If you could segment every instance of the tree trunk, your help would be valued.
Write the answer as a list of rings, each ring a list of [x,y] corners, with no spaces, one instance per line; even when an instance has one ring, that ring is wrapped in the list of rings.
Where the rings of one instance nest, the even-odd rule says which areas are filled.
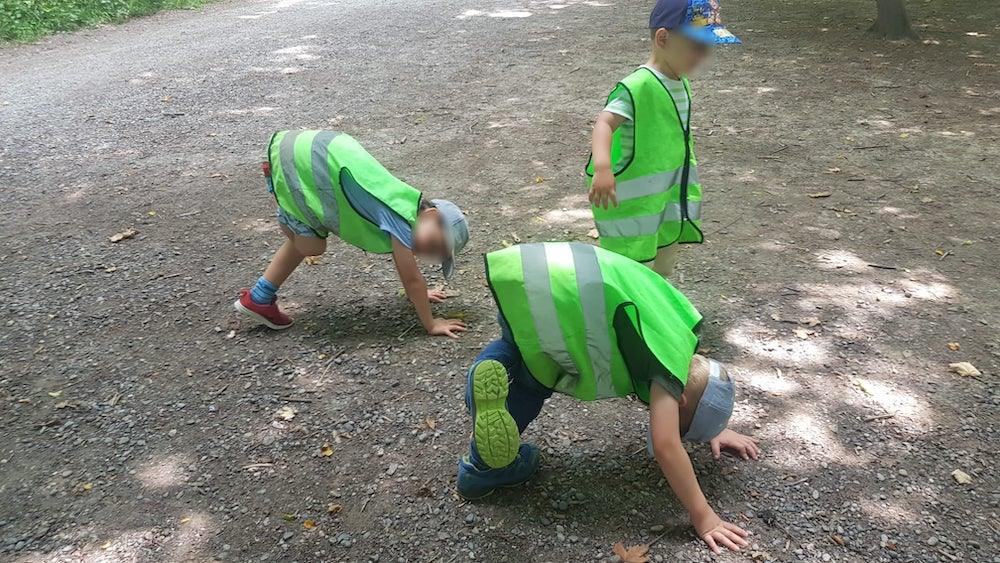
[[[891,40],[904,39],[919,39],[918,35],[911,26],[910,20],[902,0],[877,0],[877,18],[870,31]]]

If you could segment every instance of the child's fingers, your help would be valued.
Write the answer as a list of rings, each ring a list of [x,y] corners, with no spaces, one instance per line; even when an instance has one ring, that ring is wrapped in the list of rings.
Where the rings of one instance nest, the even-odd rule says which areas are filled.
[[[721,457],[721,444],[717,441],[713,441],[710,443],[714,459],[719,460]]]
[[[619,205],[616,194],[616,191],[612,190],[609,195],[609,198],[614,207],[618,207]]]
[[[732,523],[728,522],[723,522],[723,526],[728,530],[737,534],[742,537],[746,537],[750,535],[750,532]]]
[[[724,531],[720,530],[716,532],[718,535],[716,539],[717,543],[722,545],[733,551],[740,551],[740,546],[738,545],[732,540],[729,537]]]
[[[713,538],[711,533],[704,535],[703,539],[713,553],[717,554],[721,554],[721,550],[718,546]]]

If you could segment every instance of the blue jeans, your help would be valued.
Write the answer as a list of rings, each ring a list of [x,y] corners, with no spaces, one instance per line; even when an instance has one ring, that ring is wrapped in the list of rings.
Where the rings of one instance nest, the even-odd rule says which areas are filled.
[[[545,401],[552,395],[552,390],[545,387],[536,381],[525,366],[520,352],[505,321],[501,317],[499,320],[502,332],[501,339],[492,342],[481,351],[468,371],[466,392],[465,396],[467,409],[472,414],[472,373],[476,366],[483,361],[492,360],[499,362],[504,366],[509,376],[509,392],[506,405],[509,412],[517,425],[519,433],[523,433],[528,426],[539,414]],[[488,467],[480,458],[473,439],[470,446],[470,458],[475,465],[482,468]]]

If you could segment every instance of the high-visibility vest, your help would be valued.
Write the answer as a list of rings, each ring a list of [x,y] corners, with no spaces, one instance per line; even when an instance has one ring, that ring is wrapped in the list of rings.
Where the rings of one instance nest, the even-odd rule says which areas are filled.
[[[682,122],[680,114],[668,89],[649,68],[640,67],[619,83],[631,96],[634,109],[634,139],[632,157],[616,175],[616,189],[619,206],[606,209],[592,206],[601,246],[641,262],[653,260],[659,248],[675,243],[701,243],[704,238],[701,231],[701,187],[699,183],[693,140],[690,135],[690,107],[686,124]],[[622,151],[621,126],[612,136],[611,157],[613,165],[621,159]],[[593,183],[594,164],[592,156],[586,168],[588,187]],[[690,100],[690,87],[686,77],[683,81]]]
[[[649,384],[654,376],[665,375],[668,385],[679,395],[687,381],[689,367],[699,341],[695,331],[702,317],[685,297],[660,275],[627,257],[585,243],[536,243],[512,246],[486,255],[487,281],[528,370],[537,381],[546,387],[587,401],[635,394],[646,403],[649,399]]]
[[[415,225],[422,193],[393,176],[352,137],[344,133],[315,130],[294,130],[276,132],[269,141],[268,155],[274,192],[278,204],[283,210],[324,236],[331,232],[346,242],[371,253],[392,253],[391,237],[355,210],[343,190],[342,183],[351,179],[364,190],[383,203],[411,225]]]

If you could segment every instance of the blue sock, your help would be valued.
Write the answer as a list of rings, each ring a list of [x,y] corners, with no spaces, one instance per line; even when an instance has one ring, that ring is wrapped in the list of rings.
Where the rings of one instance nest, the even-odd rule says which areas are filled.
[[[261,276],[251,290],[250,295],[253,302],[262,305],[267,305],[273,302],[279,288]]]

